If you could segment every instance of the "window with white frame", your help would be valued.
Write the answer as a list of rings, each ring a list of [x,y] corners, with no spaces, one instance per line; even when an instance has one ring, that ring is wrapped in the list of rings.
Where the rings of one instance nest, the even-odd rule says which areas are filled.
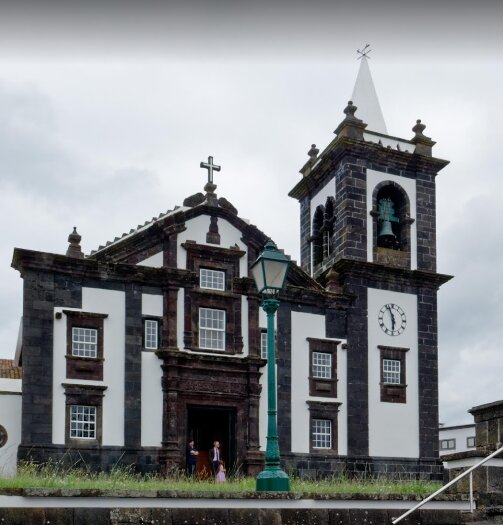
[[[72,327],[72,356],[94,358],[98,357],[98,333],[97,329],[92,328]]]
[[[145,349],[153,350],[158,349],[159,343],[159,333],[158,335],[159,322],[156,320],[146,319],[144,323],[144,341],[145,341],[144,345]]]
[[[332,353],[318,352],[312,351],[312,377],[322,379],[332,379]]]
[[[70,438],[77,439],[97,439],[97,407],[93,406],[73,405],[70,408]]]
[[[312,448],[328,449],[332,449],[332,421],[325,419],[312,419]]]
[[[456,439],[443,439],[445,440],[440,440],[440,450],[455,450],[456,446]]]
[[[200,287],[202,288],[218,290],[224,291],[225,287],[225,272],[223,271],[200,268]]]
[[[471,436],[467,437],[467,448],[474,448],[476,445],[475,438],[476,440],[475,436]]]
[[[267,345],[268,341],[268,335],[266,330],[262,330],[261,333],[261,358],[263,359],[267,359],[267,355],[268,347]]]
[[[221,310],[206,308],[199,308],[199,347],[205,349],[218,350],[225,351],[225,311]]]
[[[401,379],[401,372],[400,367],[401,363],[400,360],[390,359],[383,359],[383,382],[387,384],[401,384],[400,377]]]

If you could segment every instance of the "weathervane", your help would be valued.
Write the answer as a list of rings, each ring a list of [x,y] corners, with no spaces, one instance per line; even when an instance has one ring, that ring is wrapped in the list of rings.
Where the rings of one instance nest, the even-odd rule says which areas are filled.
[[[372,51],[370,48],[370,44],[366,44],[361,50],[359,49],[357,49],[357,53],[361,56],[358,56],[358,60],[364,57],[369,58],[371,58],[368,56],[371,51]]]

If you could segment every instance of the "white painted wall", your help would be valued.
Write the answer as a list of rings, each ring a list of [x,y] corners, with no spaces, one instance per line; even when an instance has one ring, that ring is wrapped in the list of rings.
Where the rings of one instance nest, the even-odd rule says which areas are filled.
[[[154,352],[142,351],[141,390],[141,446],[161,446],[162,436],[163,406],[163,397],[161,381],[162,377],[161,361]]]
[[[148,351],[142,351],[142,357],[141,380],[141,446],[161,446],[162,436],[163,400],[162,386],[161,384],[162,376],[161,361],[154,352]],[[163,317],[163,296],[159,294],[142,294],[142,315],[159,317]]]
[[[373,221],[370,214],[372,210],[372,197],[375,187],[380,183],[384,181],[392,181],[399,185],[405,192],[408,196],[410,203],[410,217],[416,220],[416,180],[389,174],[370,169],[367,169],[367,258],[368,262],[373,262],[373,247],[372,243],[373,235]],[[417,269],[417,232],[416,221],[410,226],[411,248],[411,269]]]
[[[198,244],[216,247],[217,245],[206,242],[206,235],[209,229],[210,223],[210,216],[206,215],[202,215],[185,222],[186,230],[178,234],[177,267],[182,269],[186,269],[186,250],[180,245],[188,240],[194,241]],[[219,247],[228,248],[238,246],[240,250],[247,252],[247,247],[241,240],[242,235],[240,231],[224,219],[218,218],[218,227],[221,241]],[[247,258],[246,254],[240,258],[240,277],[248,276]]]
[[[309,348],[308,337],[326,339],[325,334],[325,316],[300,312],[292,312],[292,339],[291,343],[292,353],[291,428],[292,452],[303,453],[309,453],[310,425],[310,415],[307,403],[308,400],[341,403],[337,424],[338,434],[339,454],[343,455],[347,454],[347,373],[346,353],[339,344],[337,355],[337,368],[338,378],[337,391],[338,397],[314,397],[309,395]]]
[[[162,267],[163,265],[163,252],[161,251],[139,262],[137,265],[151,267]]]
[[[476,449],[474,447],[468,448],[467,445],[467,437],[475,437],[475,423],[470,425],[439,427],[439,440],[455,439],[455,449],[443,450],[439,447],[439,456],[450,454]]]
[[[414,295],[368,288],[368,359],[369,411],[369,455],[374,456],[408,457],[415,458],[419,457],[419,424],[418,401],[418,370],[417,297]],[[378,345],[401,347],[410,349],[406,354],[406,381],[407,387],[405,404],[380,402],[380,351]],[[407,319],[407,324],[403,333],[396,336],[387,335],[381,330],[378,320],[379,311],[386,303],[393,303],[399,305],[405,312]]]
[[[17,463],[17,453],[18,447],[21,441],[21,425],[22,403],[21,391],[22,381],[19,379],[2,379],[0,381],[0,424],[4,427],[7,432],[7,442],[0,450],[0,477],[10,477],[16,475]]]
[[[386,147],[390,146],[392,149],[396,150],[398,145],[402,151],[413,153],[415,149],[415,145],[405,140],[400,139],[395,137],[387,136],[383,136],[379,134],[375,134],[371,132],[364,132],[363,137],[365,141],[370,142],[379,143],[379,140],[383,146]]]
[[[163,317],[163,295],[159,294],[142,294],[142,315],[144,316]]]
[[[125,391],[124,380],[125,356],[125,293],[121,291],[108,290],[83,287],[82,292],[82,311],[96,313],[109,314],[104,320],[104,360],[103,381],[74,380],[66,378],[66,315],[63,314],[61,319],[54,319],[53,368],[53,444],[65,444],[65,397],[62,383],[101,385],[108,386],[104,393],[103,406],[103,421],[102,444],[106,446],[124,446],[124,395]],[[58,306],[53,309],[55,313],[67,308]]]

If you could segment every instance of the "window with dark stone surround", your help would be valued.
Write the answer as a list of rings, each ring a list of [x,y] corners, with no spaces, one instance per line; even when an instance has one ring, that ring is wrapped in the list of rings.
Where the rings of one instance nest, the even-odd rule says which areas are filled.
[[[394,347],[378,345],[380,352],[380,380],[381,402],[398,403],[406,403],[406,353],[410,350],[407,348]],[[390,362],[399,362],[399,382],[390,381],[390,377],[396,372],[387,373],[385,378],[385,361],[389,370],[390,368]],[[392,366],[391,368],[397,368]]]
[[[101,314],[70,310],[62,310],[67,319],[67,341],[66,364],[66,378],[74,379],[103,380],[103,333],[104,319],[109,316],[106,314]],[[75,355],[73,349],[74,335],[74,328],[81,328],[85,330],[89,329],[95,331],[96,337],[96,356],[90,357]]]
[[[240,276],[239,266],[241,257],[246,253],[237,247],[225,248],[198,244],[192,241],[187,241],[181,245],[187,252],[187,269],[196,273],[199,286],[185,289],[185,312],[184,347],[197,351],[208,352],[223,352],[229,354],[242,354],[243,346],[241,320],[241,295],[233,292],[233,281]],[[201,308],[206,309],[223,311],[225,319],[225,348],[221,350],[215,350],[199,347],[200,336],[199,313]],[[200,283],[200,277],[201,269],[213,270],[224,272],[224,291],[212,288],[201,288]]]
[[[309,388],[311,396],[330,397],[337,397],[337,346],[341,343],[339,341],[308,338],[309,346],[309,358],[310,362],[309,375]],[[329,370],[320,363],[324,363],[331,361]]]
[[[107,388],[106,386],[94,385],[83,385],[63,383],[65,390],[66,401],[65,420],[65,443],[74,446],[79,446],[100,445],[102,442],[102,409],[104,392]],[[93,431],[94,438],[85,438],[71,437],[71,429],[72,407],[76,408],[79,407],[84,409],[88,407],[95,407]],[[84,428],[86,420],[82,420]]]
[[[143,319],[143,348],[148,351],[149,350],[157,350],[162,346],[161,342],[162,326],[162,317],[146,316]]]
[[[329,402],[307,401],[310,414],[309,430],[310,442],[310,452],[314,453],[331,454],[337,453],[338,449],[338,427],[337,420],[339,409],[341,403],[337,402]],[[314,440],[315,422],[322,420],[326,427],[326,422],[330,422],[331,442],[331,448],[320,448],[313,446],[316,444]]]

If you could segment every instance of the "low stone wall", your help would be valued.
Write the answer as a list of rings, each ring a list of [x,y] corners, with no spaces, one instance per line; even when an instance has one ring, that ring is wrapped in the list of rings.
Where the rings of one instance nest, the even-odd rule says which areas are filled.
[[[0,508],[0,524],[5,525],[99,525],[224,525],[368,525],[389,525],[392,518],[399,516],[402,511],[382,509],[177,509],[126,509],[90,508],[56,508],[52,509],[36,508]],[[411,518],[404,519],[401,523],[405,525],[458,525],[464,523],[463,512],[454,510],[420,510]]]

